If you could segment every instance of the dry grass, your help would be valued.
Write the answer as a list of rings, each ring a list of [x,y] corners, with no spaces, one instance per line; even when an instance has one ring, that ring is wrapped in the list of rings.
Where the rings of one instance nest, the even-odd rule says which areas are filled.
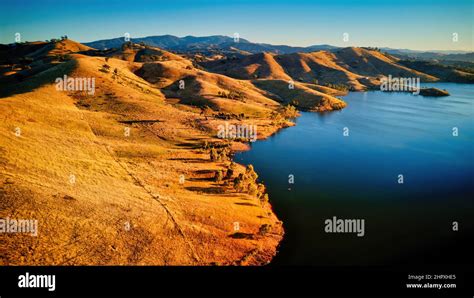
[[[251,55],[238,59],[210,61],[203,64],[210,70],[241,79],[274,79],[287,81],[291,80],[299,82],[313,84],[317,82],[321,84],[343,84],[354,90],[365,90],[379,85],[381,76],[389,74],[396,76],[419,77],[425,81],[435,81],[437,78],[403,66],[397,63],[398,59],[389,55],[385,55],[377,51],[360,48],[349,47],[334,52],[322,51],[307,53],[297,53],[278,55],[264,53]],[[323,92],[328,91],[330,95],[336,95],[333,91],[319,89],[311,88]]]
[[[19,234],[1,234],[0,263],[6,265],[33,264],[37,265],[122,264],[188,265],[229,264],[262,264],[270,261],[283,234],[282,226],[268,205],[261,206],[257,199],[246,194],[234,192],[230,187],[210,181],[203,173],[225,167],[222,162],[210,162],[208,153],[200,151],[199,147],[204,140],[213,140],[212,129],[220,120],[207,120],[194,110],[180,109],[175,105],[167,103],[162,93],[130,70],[141,65],[111,58],[107,63],[118,70],[118,75],[98,71],[105,59],[74,54],[71,68],[53,68],[50,75],[54,76],[65,71],[70,77],[95,77],[97,90],[93,97],[81,93],[57,91],[52,83],[46,80],[25,92],[0,99],[0,117],[3,121],[0,127],[1,169],[1,217],[39,219],[39,237]],[[257,234],[262,224],[272,225],[274,233],[249,239],[232,238],[234,222],[240,222],[241,232]],[[278,128],[267,122],[266,134],[274,133]],[[118,122],[129,120],[145,120],[158,119],[163,122]],[[15,127],[21,128],[21,136],[15,136]],[[123,135],[126,127],[130,128],[130,136]],[[69,181],[72,174],[77,181],[72,185]],[[184,175],[185,182],[180,184],[180,175]],[[258,254],[247,254],[256,250]]]
[[[3,65],[1,69],[2,97],[0,101],[0,218],[35,219],[39,221],[38,237],[20,234],[0,234],[0,265],[44,265],[141,264],[154,265],[265,264],[271,260],[283,235],[283,228],[269,205],[248,194],[236,192],[229,181],[213,182],[216,171],[227,169],[228,161],[210,162],[209,153],[202,149],[203,142],[223,142],[215,137],[218,125],[223,124],[222,115],[229,123],[257,125],[260,140],[293,123],[285,121],[273,121],[270,115],[285,103],[297,102],[298,107],[315,111],[342,109],[346,104],[337,98],[343,92],[313,83],[341,83],[358,90],[377,85],[381,74],[389,72],[405,75],[419,75],[428,80],[434,78],[399,65],[395,58],[364,49],[348,48],[334,53],[320,52],[283,55],[259,54],[225,62],[211,58],[205,66],[219,74],[197,69],[191,61],[158,48],[139,46],[108,52],[107,57],[85,55],[104,53],[71,41],[63,41],[56,43],[29,43],[2,54],[18,58],[28,55],[36,60],[29,66]],[[63,92],[55,89],[54,80],[66,74],[70,77],[95,78],[95,95],[89,95],[83,92]],[[233,150],[246,150],[248,145],[240,142],[230,142]],[[296,81],[294,90],[287,87],[290,80]],[[239,164],[233,176],[245,171]],[[179,89],[179,80],[185,81],[185,89]],[[238,94],[238,98],[222,96],[229,93]],[[239,222],[240,230],[234,231],[234,222]],[[259,233],[264,226],[270,233]],[[21,129],[21,135],[14,135],[17,128]],[[71,175],[75,176],[75,183],[70,183]]]
[[[312,111],[328,111],[341,109],[347,106],[345,102],[335,97],[318,91],[303,84],[297,83],[293,83],[293,89],[290,89],[288,81],[276,80],[256,80],[252,82],[260,88],[268,91],[275,95],[278,100],[286,104],[291,104],[299,108]]]

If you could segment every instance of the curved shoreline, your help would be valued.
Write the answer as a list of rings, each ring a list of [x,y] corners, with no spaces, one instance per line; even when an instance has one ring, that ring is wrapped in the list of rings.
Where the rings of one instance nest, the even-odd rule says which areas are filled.
[[[470,85],[468,84],[459,83],[451,82],[431,82],[425,85],[424,84],[424,88],[445,88],[450,89],[449,84],[457,84]],[[275,264],[273,263],[278,259],[282,249],[284,249],[285,245],[287,245],[286,240],[288,239],[285,234],[285,236],[279,244],[277,248],[278,253],[272,260],[271,264]],[[351,93],[364,93],[364,91],[356,91],[352,91],[342,98],[347,102],[348,106],[351,104],[351,100],[347,101],[347,100],[346,96],[350,94]],[[282,219],[285,232],[287,232],[287,227],[286,229],[285,224],[288,219],[283,217]],[[275,135],[277,135],[275,134],[281,131],[279,129],[276,133],[261,140],[266,140],[271,137]],[[366,92],[376,91],[376,93],[379,92],[383,92],[379,90],[367,90],[369,91],[365,91]],[[439,86],[438,84],[448,84],[448,85],[440,87]],[[275,211],[278,217],[283,216],[276,211]],[[272,201],[272,197],[270,195],[270,201]],[[274,265],[280,265],[280,263],[278,263]],[[423,97],[418,98],[422,100]],[[302,112],[306,112],[310,113],[308,111],[304,111]],[[295,125],[299,125],[296,122]],[[251,164],[251,161],[247,162]],[[273,202],[272,206],[275,203]],[[412,96],[416,97],[415,95]],[[250,147],[249,150],[251,149]]]

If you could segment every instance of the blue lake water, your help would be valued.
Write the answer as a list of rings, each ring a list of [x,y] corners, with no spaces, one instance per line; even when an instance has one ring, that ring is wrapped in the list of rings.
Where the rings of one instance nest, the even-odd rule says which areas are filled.
[[[283,222],[286,234],[274,263],[280,265],[388,265],[410,263],[472,263],[469,240],[473,234],[474,202],[474,86],[465,84],[438,83],[425,85],[449,90],[451,97],[421,97],[407,93],[353,92],[343,98],[349,104],[344,110],[320,114],[305,112],[296,120],[296,126],[282,130],[268,139],[254,143],[251,150],[237,154],[236,159],[240,163],[253,164],[262,181],[266,184],[274,210]],[[344,219],[365,219],[365,235],[326,233],[324,221],[333,217]],[[459,222],[459,232],[452,231],[453,221]],[[289,175],[294,175],[294,184],[289,183]],[[399,175],[403,175],[403,184],[399,184]],[[455,126],[459,136],[452,136]],[[345,127],[349,133],[348,137],[343,134]]]

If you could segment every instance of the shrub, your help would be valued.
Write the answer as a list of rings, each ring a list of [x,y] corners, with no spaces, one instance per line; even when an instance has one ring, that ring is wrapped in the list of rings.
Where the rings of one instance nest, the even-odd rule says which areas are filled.
[[[234,178],[234,188],[235,190],[240,192],[244,190],[245,185],[244,184],[244,180],[242,172],[238,177]]]
[[[233,169],[229,168],[229,170],[228,168],[225,176],[225,179],[231,179],[233,177],[234,171]]]
[[[231,99],[238,100],[242,101],[246,99],[246,97],[244,93],[240,91],[232,90],[230,90],[228,94],[224,91],[218,91],[217,95],[220,97]]]
[[[217,182],[221,182],[223,178],[223,175],[221,170],[218,170],[215,175],[215,181]]]
[[[293,105],[289,104],[281,108],[279,112],[284,119],[288,119],[297,117],[299,114],[297,110]]]
[[[260,226],[258,234],[261,236],[265,236],[266,234],[271,232],[271,225],[267,224],[264,224]]]
[[[350,89],[349,86],[342,84],[335,84],[327,83],[325,84],[324,85],[324,86],[341,91],[348,91]]]
[[[110,72],[110,66],[107,64],[103,64],[101,69],[99,69],[101,72],[108,73]]]
[[[253,181],[254,181],[258,178],[258,174],[255,171],[253,167],[253,165],[249,164],[246,168],[246,173],[245,173],[247,177],[248,177]]]
[[[215,148],[211,148],[210,153],[210,160],[212,161],[216,161],[218,157],[218,156],[217,152]]]
[[[258,192],[258,187],[254,184],[256,183],[250,183],[248,187],[248,193],[253,196],[257,196]]]

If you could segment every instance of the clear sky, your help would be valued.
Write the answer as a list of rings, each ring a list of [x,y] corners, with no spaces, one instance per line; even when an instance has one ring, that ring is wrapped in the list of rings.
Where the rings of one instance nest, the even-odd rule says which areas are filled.
[[[15,33],[21,33],[22,41],[45,40],[66,34],[71,39],[83,42],[120,37],[127,31],[133,37],[170,34],[180,36],[233,35],[236,31],[243,38],[255,42],[301,46],[320,44],[329,44],[339,46],[371,46],[428,50],[473,50],[474,0],[429,0],[360,1],[276,0],[271,1],[259,0],[223,0],[219,1],[203,0],[169,0],[165,1],[151,0],[106,1],[100,0],[0,0],[0,43],[9,43],[14,42]],[[343,41],[344,33],[348,33],[349,41]],[[457,33],[458,41],[453,42],[453,33]]]

